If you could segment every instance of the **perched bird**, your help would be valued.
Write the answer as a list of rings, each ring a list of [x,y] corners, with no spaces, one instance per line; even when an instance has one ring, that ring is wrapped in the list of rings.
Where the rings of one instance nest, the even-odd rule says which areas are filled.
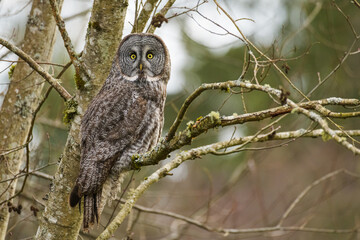
[[[74,187],[71,193],[69,202],[71,207],[75,207],[84,196],[84,212],[83,225],[85,230],[99,220],[99,216],[104,204],[101,199],[105,197],[101,194],[106,191],[108,195],[116,196],[122,181],[124,173],[131,168],[131,156],[143,153],[151,149],[157,142],[162,132],[164,117],[164,105],[166,97],[166,88],[170,75],[170,57],[166,46],[160,37],[153,34],[136,33],[126,36],[121,42],[113,62],[109,75],[100,91],[93,99],[83,117],[81,125],[81,150],[80,171]]]

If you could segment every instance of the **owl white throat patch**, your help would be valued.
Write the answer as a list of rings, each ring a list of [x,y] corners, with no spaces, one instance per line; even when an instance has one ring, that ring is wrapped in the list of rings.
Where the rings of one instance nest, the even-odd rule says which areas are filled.
[[[159,81],[161,78],[158,76],[156,76],[152,77],[145,74],[144,73],[141,77],[141,74],[139,74],[135,75],[130,77],[130,76],[123,75],[123,78],[128,81],[135,81],[141,78],[145,78],[146,81]]]

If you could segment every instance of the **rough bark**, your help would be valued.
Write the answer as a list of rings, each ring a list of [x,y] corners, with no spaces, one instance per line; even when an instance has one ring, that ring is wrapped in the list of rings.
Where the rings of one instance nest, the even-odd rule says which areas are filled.
[[[76,239],[81,226],[81,217],[77,208],[70,208],[68,201],[69,195],[77,176],[79,168],[80,150],[79,139],[81,118],[89,102],[101,87],[107,76],[119,43],[121,39],[126,11],[128,5],[127,0],[115,1],[105,1],[95,0],[93,6],[92,14],[88,25],[87,38],[82,58],[87,74],[92,79],[77,79],[77,82],[83,84],[83,86],[78,86],[80,90],[76,93],[76,101],[78,102],[77,113],[72,123],[67,141],[60,164],[53,183],[45,209],[43,213],[35,239],[44,239],[49,240],[54,239]]]
[[[36,73],[25,63],[18,63],[15,67],[9,87],[0,111],[0,151],[24,145],[30,128],[34,110],[36,109],[38,102],[41,97],[41,93],[43,86],[43,79]],[[54,41],[56,26],[52,16],[50,7],[47,1],[38,0],[34,0],[27,24],[22,50],[31,56],[34,60],[48,63],[51,59]],[[20,167],[24,154],[24,150],[20,150],[6,155],[0,155],[0,172],[1,180],[11,178],[20,171]],[[15,194],[16,180],[0,184],[0,202],[4,202]],[[10,214],[5,203],[0,206],[0,239],[5,239],[6,231]],[[62,6],[62,0],[57,2]]]

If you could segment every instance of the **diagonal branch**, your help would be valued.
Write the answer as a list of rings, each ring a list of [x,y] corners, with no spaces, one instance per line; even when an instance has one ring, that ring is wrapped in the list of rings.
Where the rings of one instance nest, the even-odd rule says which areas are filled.
[[[245,142],[249,139],[253,141],[258,141],[263,137],[267,140],[271,140],[278,139],[279,134],[275,133],[272,137],[268,134],[260,135],[256,137],[252,136],[212,144],[191,149],[191,150],[181,152],[172,160],[157,170],[139,184],[137,188],[130,193],[125,203],[120,211],[114,219],[97,239],[100,240],[109,239],[115,231],[129,214],[135,203],[140,197],[150,186],[169,174],[169,172],[181,165],[184,161],[195,159],[207,154],[235,145]],[[224,229],[220,232],[227,234],[231,233],[236,234],[240,233],[263,232],[268,232],[280,230],[297,231],[303,230],[304,231],[334,233],[345,233],[357,231],[356,229],[338,230],[330,229],[314,230],[313,228],[291,227],[283,227],[279,226],[271,227],[259,228],[255,231],[251,229],[243,230],[245,229]],[[301,136],[309,136],[313,137],[317,136],[321,136],[322,130],[314,130],[307,133],[303,131],[298,131],[296,134],[301,134]],[[207,230],[216,231],[220,230],[211,227],[207,227],[203,224],[194,220],[192,223]],[[295,134],[285,133],[285,137],[293,137]],[[360,134],[360,131],[356,131],[356,134]],[[340,130],[338,134],[343,134]]]
[[[56,4],[55,0],[49,0],[52,9],[53,15],[57,24],[59,30],[63,39],[64,43],[64,45],[73,64],[76,72],[78,76],[82,76],[87,73],[85,72],[83,68],[84,65],[82,63],[79,56],[77,55],[75,51],[68,33],[65,28],[65,23],[61,16],[58,8]],[[86,79],[90,79],[88,75],[85,75]]]
[[[142,9],[137,19],[135,19],[134,25],[132,31],[132,33],[142,32],[144,29],[156,5],[156,3],[160,0],[147,0],[144,4]]]
[[[290,100],[288,98],[287,103],[297,111],[301,113],[320,125],[324,130],[329,137],[345,147],[346,148],[351,151],[355,154],[360,154],[360,149],[351,144],[347,141],[345,137],[340,137],[334,130],[329,127],[327,121],[318,114],[314,112],[311,112],[308,110],[300,107]]]
[[[358,0],[353,0],[353,2],[359,9],[360,7],[360,2],[359,4]]]
[[[264,56],[268,61],[272,63],[272,64],[275,68],[281,75],[291,86],[294,89],[304,98],[309,101],[310,100],[301,90],[297,88],[294,84],[286,75],[276,64],[273,60],[261,51],[246,37],[238,26],[236,22],[225,9],[221,7],[217,0],[214,0],[214,2],[217,6],[228,18],[233,24],[240,34],[245,42],[253,48],[257,52],[262,56]]]
[[[356,99],[351,99],[331,98],[303,103],[297,104],[286,98],[287,104],[277,108],[273,108],[257,112],[231,116],[226,116],[220,117],[220,113],[213,112],[204,117],[200,117],[196,122],[189,122],[187,128],[176,136],[175,133],[181,122],[191,102],[204,91],[208,89],[215,89],[228,90],[234,87],[239,87],[244,89],[261,91],[275,96],[281,99],[283,92],[268,85],[263,85],[253,84],[247,81],[234,80],[220,83],[203,84],[188,97],[181,108],[175,121],[171,127],[167,137],[158,143],[156,147],[151,151],[139,156],[135,156],[134,165],[134,169],[143,166],[156,164],[161,160],[165,159],[173,151],[182,147],[182,146],[191,144],[192,140],[196,137],[210,129],[222,126],[222,127],[237,124],[242,124],[251,121],[258,121],[267,118],[274,117],[302,109],[307,111],[306,116],[319,116],[316,118],[310,118],[318,124],[320,116],[315,113],[310,113],[304,108],[315,109],[318,104],[323,105],[331,104],[336,105],[349,104],[355,106],[359,105],[360,101]],[[339,138],[337,134],[333,135],[334,131],[322,122],[321,125],[327,134],[356,154],[358,154],[360,150],[353,146],[342,138]],[[351,117],[347,113],[346,117]],[[354,117],[359,115],[356,113]]]
[[[282,216],[277,226],[281,226],[286,218],[288,217],[290,213],[295,207],[304,197],[310,190],[324,181],[334,177],[339,174],[343,173],[350,176],[357,178],[360,178],[360,175],[353,173],[345,169],[340,169],[333,172],[327,174],[313,182],[302,191],[294,201],[290,205]]]
[[[203,84],[199,87],[186,99],[184,103],[180,109],[178,114],[167,135],[166,140],[169,141],[174,137],[175,133],[179,126],[182,121],[185,114],[190,105],[200,94],[206,90],[213,90],[218,89],[227,91],[234,87],[238,87],[247,89],[252,90],[257,90],[280,96],[282,91],[275,89],[271,88],[267,85],[252,84],[248,81],[234,80],[229,80],[231,81],[221,82],[215,83]]]
[[[156,14],[154,16],[158,14],[162,15],[160,16],[165,16],[168,11],[175,2],[177,0],[168,0],[168,1],[162,9]],[[154,25],[150,25],[150,26],[147,31],[147,32],[151,33],[154,33],[156,29],[156,27]]]
[[[54,87],[54,88],[65,101],[69,101],[72,97],[67,91],[65,88],[60,85],[59,80],[58,80],[54,78],[46,71],[34,60],[28,55],[20,49],[16,47],[16,46],[5,40],[1,38],[0,39],[0,44],[4,46],[17,55],[22,59],[40,75],[47,81],[48,81],[50,85]]]
[[[38,113],[48,97],[50,93],[53,88],[51,85],[47,90],[42,99],[39,103],[36,109],[34,110],[29,129],[26,140],[26,144],[24,146],[26,149],[26,164],[24,178],[21,189],[16,193],[12,196],[0,203],[0,206],[4,203],[8,202],[21,194],[24,190],[26,183],[28,177],[31,173],[29,169],[30,167],[30,150],[29,145],[32,140],[33,136],[32,134],[36,118]],[[60,78],[64,71],[61,71],[57,76],[57,78]],[[0,181],[0,183],[1,183],[9,180],[7,179],[8,180]],[[35,170],[31,172],[35,172],[38,170]],[[62,70],[66,69],[67,67],[66,67]],[[11,181],[14,179],[10,179]],[[71,65],[66,65],[69,66]]]
[[[307,93],[307,96],[310,97],[313,93],[315,91],[327,81],[330,77],[334,75],[334,74],[343,64],[346,60],[350,54],[352,50],[356,43],[359,39],[355,39],[352,43],[348,50],[345,54],[340,60],[340,61],[330,73],[323,79],[319,79],[319,83],[311,89],[309,93]]]
[[[133,208],[146,213],[161,215],[169,217],[186,222],[187,223],[208,231],[213,232],[217,232],[223,234],[242,234],[259,233],[279,231],[292,232],[296,231],[309,232],[321,233],[336,234],[344,234],[356,232],[359,230],[355,228],[353,229],[331,229],[319,228],[299,227],[293,226],[287,227],[283,227],[279,225],[274,227],[269,227],[241,229],[228,229],[210,226],[195,219],[171,212],[157,209],[150,208],[135,204]],[[348,173],[346,170],[342,169],[335,172],[335,174],[341,172]],[[125,203],[123,200],[120,202]],[[334,173],[331,173],[333,177]],[[359,177],[358,175],[354,177]]]
[[[239,87],[251,90],[256,90],[266,92],[275,95],[280,96],[282,91],[272,88],[270,88],[269,85],[262,85],[252,84],[246,81],[243,82],[239,80],[231,80],[226,82],[216,83],[203,84],[194,91],[185,101],[183,105],[182,105],[174,122],[170,128],[165,140],[169,141],[173,138],[187,111],[190,105],[199,95],[206,90],[218,90],[218,89],[227,91],[234,87]],[[306,102],[304,105],[300,104],[299,106],[307,108],[315,109],[316,103],[323,105],[333,104],[338,105],[338,102],[341,106],[343,104],[348,105],[340,98],[330,98],[322,100]],[[277,112],[283,110],[288,111],[286,112],[293,110],[289,105],[285,105],[278,108],[269,109],[270,112]],[[355,105],[359,105],[360,101],[356,99],[352,99],[351,102]],[[358,114],[354,113],[353,116],[358,116]],[[349,116],[352,114],[348,114],[345,116]],[[332,115],[336,117],[336,114]],[[285,113],[283,112],[278,115]],[[253,114],[252,112],[248,114]],[[274,115],[271,116],[274,117]]]

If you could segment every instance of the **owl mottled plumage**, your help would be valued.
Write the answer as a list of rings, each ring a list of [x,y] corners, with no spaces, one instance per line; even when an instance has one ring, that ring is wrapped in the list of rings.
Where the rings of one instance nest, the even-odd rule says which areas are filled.
[[[90,104],[82,120],[81,129],[81,158],[79,175],[70,196],[70,206],[75,207],[84,196],[84,228],[87,228],[98,220],[102,190],[105,182],[109,177],[118,179],[120,175],[130,169],[132,155],[144,153],[152,148],[157,142],[161,134],[163,123],[163,113],[166,94],[166,87],[170,73],[170,60],[167,48],[160,38],[152,34],[130,34],[124,38],[120,44],[109,75],[100,91]]]

